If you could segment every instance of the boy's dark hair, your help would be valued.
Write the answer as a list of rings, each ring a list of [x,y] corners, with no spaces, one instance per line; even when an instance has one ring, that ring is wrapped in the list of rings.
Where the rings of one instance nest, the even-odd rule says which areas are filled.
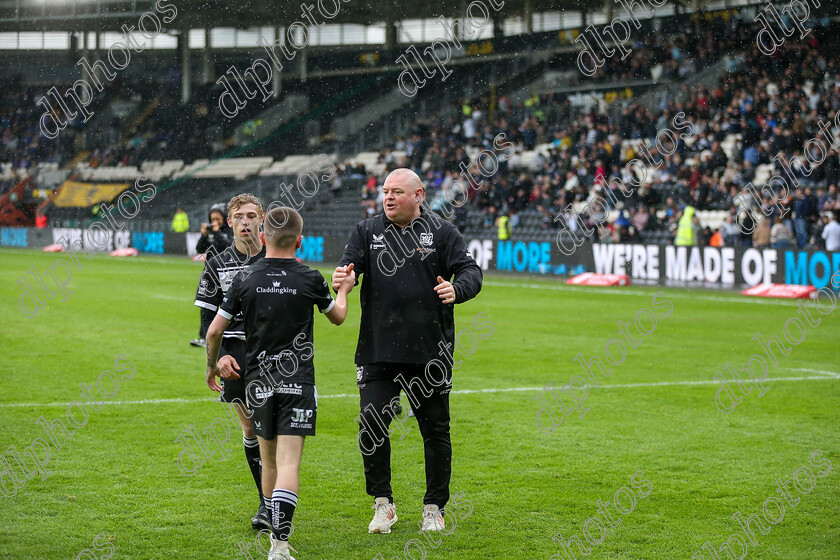
[[[287,207],[276,207],[268,211],[264,224],[264,231],[266,243],[274,248],[283,249],[294,248],[297,240],[302,233],[303,221],[299,213],[294,209]]]

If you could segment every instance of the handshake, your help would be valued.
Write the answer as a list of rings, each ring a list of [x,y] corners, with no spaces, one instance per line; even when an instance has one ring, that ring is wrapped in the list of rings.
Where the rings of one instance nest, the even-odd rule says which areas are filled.
[[[338,293],[342,287],[346,287],[346,293],[349,293],[355,285],[356,279],[356,275],[353,269],[354,263],[344,266],[340,266],[336,268],[332,276],[332,287]],[[436,277],[437,284],[434,289],[443,304],[454,304],[456,299],[456,292],[452,283],[439,276]]]
[[[338,292],[344,289],[345,293],[349,293],[355,285],[356,281],[356,275],[354,271],[354,264],[352,263],[345,266],[340,266],[336,268],[332,276],[332,286],[335,291]]]

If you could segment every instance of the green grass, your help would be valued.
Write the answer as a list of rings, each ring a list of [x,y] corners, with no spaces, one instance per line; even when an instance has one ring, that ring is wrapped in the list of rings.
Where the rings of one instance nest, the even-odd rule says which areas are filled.
[[[456,309],[457,330],[472,328],[472,317],[483,311],[495,330],[455,373],[454,390],[533,388],[521,391],[452,394],[453,492],[462,492],[474,510],[436,550],[426,545],[427,559],[567,559],[552,535],[579,536],[587,519],[597,515],[597,500],[609,501],[641,469],[653,491],[636,505],[586,558],[633,559],[690,558],[707,539],[717,548],[738,528],[732,514],[758,515],[766,498],[776,495],[776,478],[787,479],[820,448],[834,467],[806,496],[790,490],[802,500],[748,550],[747,559],[836,560],[840,555],[840,378],[772,382],[761,399],[754,390],[729,416],[716,410],[713,384],[626,385],[686,381],[709,382],[727,360],[739,365],[759,349],[753,335],[780,335],[785,321],[797,313],[792,301],[757,303],[732,293],[660,288],[675,310],[588,395],[586,416],[570,415],[548,436],[535,427],[536,390],[550,382],[557,388],[584,372],[572,357],[602,355],[606,341],[618,335],[617,320],[630,321],[658,289],[642,287],[610,290],[565,287],[556,280],[487,276],[481,295]],[[198,312],[192,303],[200,266],[183,258],[82,259],[68,286],[74,292],[65,302],[56,297],[33,319],[18,310],[19,278],[31,265],[43,273],[56,256],[0,249],[0,306],[4,319],[0,334],[4,358],[0,383],[1,452],[13,444],[19,452],[45,433],[34,420],[62,418],[69,403],[80,398],[80,383],[90,384],[122,354],[137,368],[133,379],[122,381],[114,403],[103,407],[58,450],[52,447],[46,482],[36,475],[12,497],[0,497],[0,559],[74,559],[102,532],[113,541],[114,559],[240,559],[238,542],[254,542],[249,520],[258,504],[236,431],[232,431],[225,460],[216,453],[192,476],[183,476],[175,460],[182,447],[175,439],[191,424],[199,431],[224,412],[203,383],[204,352],[186,344],[197,332]],[[307,440],[302,467],[301,494],[292,541],[299,560],[401,558],[407,541],[416,537],[424,487],[422,443],[413,418],[406,439],[393,442],[393,485],[401,519],[390,535],[367,535],[372,499],[365,494],[361,457],[355,445],[357,398],[336,396],[320,400],[317,437]],[[348,322],[339,329],[316,317],[316,376],[321,397],[356,394],[353,358],[360,314],[355,290]],[[799,369],[840,372],[839,308],[822,320],[767,377],[832,377]]]

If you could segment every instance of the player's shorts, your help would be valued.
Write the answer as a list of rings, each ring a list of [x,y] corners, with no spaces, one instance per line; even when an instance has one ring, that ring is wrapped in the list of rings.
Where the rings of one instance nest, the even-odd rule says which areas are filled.
[[[317,400],[317,391],[315,385],[310,385],[284,382],[274,387],[273,391],[261,382],[256,382],[246,391],[248,397],[247,406],[253,410],[252,425],[255,433],[262,438],[270,440],[280,435],[314,436],[316,432]],[[263,392],[260,388],[265,386],[267,390]]]
[[[246,348],[245,341],[237,338],[229,337],[223,339],[219,354],[219,358],[226,355],[231,355],[236,361],[240,369],[239,373],[240,377],[237,379],[226,380],[221,378],[222,391],[220,397],[221,401],[227,403],[239,402],[240,403],[246,403],[246,384],[244,378],[246,363]]]

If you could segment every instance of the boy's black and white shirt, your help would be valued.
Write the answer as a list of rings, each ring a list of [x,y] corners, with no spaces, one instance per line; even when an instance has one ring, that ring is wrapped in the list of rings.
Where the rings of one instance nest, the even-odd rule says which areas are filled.
[[[199,281],[194,305],[214,313],[218,310],[236,275],[265,256],[265,246],[253,257],[239,251],[234,244],[206,261],[204,270]],[[242,322],[242,314],[233,317],[228,327],[223,334],[223,338],[237,338],[244,341],[245,337]]]
[[[244,330],[247,334],[246,344],[247,364],[245,374],[247,380],[257,379],[261,372],[270,374],[267,380],[276,386],[282,383],[314,384],[313,304],[323,313],[329,312],[335,303],[326,281],[320,272],[298,262],[293,258],[264,258],[235,277],[232,285],[226,293],[218,313],[228,319],[242,314]]]

